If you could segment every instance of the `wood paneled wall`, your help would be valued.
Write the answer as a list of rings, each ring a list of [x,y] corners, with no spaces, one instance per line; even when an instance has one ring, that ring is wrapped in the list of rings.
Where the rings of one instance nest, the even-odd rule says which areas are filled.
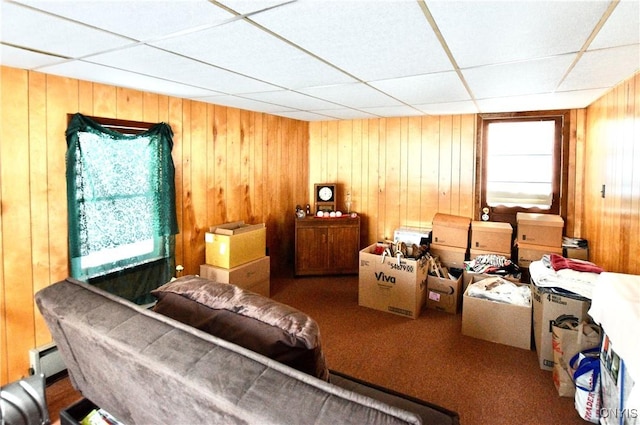
[[[10,68],[2,67],[0,71],[0,197],[2,212],[0,226],[0,385],[28,374],[28,350],[51,341],[50,335],[33,302],[34,292],[68,276],[67,214],[65,164],[67,113],[81,112],[88,115],[151,122],[168,122],[174,131],[173,157],[176,168],[177,207],[180,232],[176,239],[176,262],[185,266],[184,274],[199,273],[199,265],[204,263],[204,234],[210,225],[237,220],[267,224],[267,241],[273,273],[293,269],[293,221],[295,204],[306,202],[308,195],[308,123],[289,119],[121,88]]]
[[[636,74],[587,108],[587,116],[584,179],[584,204],[589,207],[584,208],[583,233],[590,242],[591,259],[608,271],[633,274],[640,274],[640,74]],[[604,198],[601,193],[604,186],[605,190]]]
[[[310,122],[310,159],[309,168],[310,198],[314,183],[333,182],[338,184],[338,208],[343,210],[346,194],[351,193],[352,209],[362,215],[361,245],[366,246],[379,240],[393,238],[393,231],[400,226],[430,226],[434,214],[438,212],[469,217],[473,217],[474,192],[476,115],[455,115],[451,116],[431,116],[320,122]]]

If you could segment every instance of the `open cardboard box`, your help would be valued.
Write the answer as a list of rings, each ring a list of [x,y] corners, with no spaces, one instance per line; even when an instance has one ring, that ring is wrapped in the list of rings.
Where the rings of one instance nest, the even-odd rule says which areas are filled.
[[[473,337],[529,350],[531,349],[532,307],[531,300],[528,306],[514,305],[476,297],[469,296],[469,285],[463,295],[462,318],[462,334]],[[484,276],[473,276],[473,283],[485,278]],[[511,282],[519,286],[524,286],[530,289],[529,285]]]

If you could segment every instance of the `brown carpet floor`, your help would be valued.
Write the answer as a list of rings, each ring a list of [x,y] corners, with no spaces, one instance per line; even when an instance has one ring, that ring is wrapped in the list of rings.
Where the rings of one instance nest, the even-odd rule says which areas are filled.
[[[271,295],[273,299],[290,305],[308,314],[318,322],[328,366],[332,369],[442,406],[459,412],[462,425],[582,425],[587,423],[580,418],[575,410],[572,398],[559,397],[551,379],[551,372],[540,370],[535,351],[530,351],[468,337],[461,334],[461,312],[455,315],[426,309],[416,320],[358,306],[358,276],[293,278],[271,277]],[[53,421],[58,420],[58,412],[78,399],[79,395],[65,379],[46,388],[49,410]]]
[[[455,315],[428,309],[415,320],[368,308],[358,306],[358,276],[341,277],[316,277],[272,279],[271,297],[304,311],[318,322],[327,361],[330,368],[379,385],[434,403],[458,412],[463,425],[574,425],[587,424],[576,413],[572,398],[559,397],[551,378],[551,372],[540,370],[536,352],[494,343],[461,335],[462,313]]]

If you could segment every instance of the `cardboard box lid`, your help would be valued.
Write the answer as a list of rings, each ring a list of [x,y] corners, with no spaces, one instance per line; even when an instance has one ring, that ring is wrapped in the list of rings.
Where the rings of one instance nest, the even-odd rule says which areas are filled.
[[[473,230],[484,231],[489,231],[499,233],[512,233],[513,229],[510,223],[499,222],[479,221],[472,221],[471,225],[472,233]]]
[[[558,215],[550,214],[526,213],[518,212],[516,215],[516,219],[518,224],[538,225],[543,226],[560,227],[564,227],[564,221],[562,217]]]
[[[471,223],[471,219],[467,217],[458,216],[439,213],[436,213],[432,219],[432,223],[435,227],[437,225],[449,227],[464,228],[468,229]]]
[[[237,221],[210,227],[210,233],[212,233],[229,236],[257,230],[265,227],[265,224],[263,223],[252,225],[248,225],[243,222],[245,221]]]

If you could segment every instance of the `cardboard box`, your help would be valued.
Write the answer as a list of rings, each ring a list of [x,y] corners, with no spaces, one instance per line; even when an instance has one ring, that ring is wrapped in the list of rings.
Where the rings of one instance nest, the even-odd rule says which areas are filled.
[[[476,297],[468,296],[469,288],[468,286],[463,296],[462,315],[462,334],[473,337],[528,350],[531,346],[531,337],[532,305],[525,306],[509,304]],[[520,286],[529,286],[520,284]]]
[[[222,283],[230,283],[242,288],[259,294],[268,297],[270,296],[270,257],[266,256],[261,258],[230,269],[222,268],[206,264],[200,265],[200,276]]]
[[[530,266],[531,262],[540,260],[545,254],[552,254],[550,253],[562,254],[562,247],[554,247],[528,244],[517,241],[517,263],[519,267],[526,268]]]
[[[432,218],[432,242],[440,245],[444,245],[452,247],[457,247],[467,249],[469,244],[469,234],[471,219],[466,217],[457,216],[438,213]]]
[[[467,248],[462,248],[432,243],[429,248],[429,252],[434,256],[438,256],[443,265],[449,268],[459,268],[464,269],[464,261],[466,260],[467,252]]]
[[[477,273],[465,269],[463,273],[462,288],[461,293],[465,292],[469,284],[472,282],[478,281],[487,278],[496,277],[499,275],[484,273]],[[499,276],[505,279],[518,284],[523,283],[520,277],[516,277],[511,275],[505,276]]]
[[[532,281],[533,301],[533,330],[535,343],[540,369],[552,371],[554,364],[554,358],[552,342],[552,327],[555,322],[560,316],[567,315],[576,317],[580,321],[588,319],[588,310],[590,306],[590,300],[576,295],[554,293],[551,289],[538,286]]]
[[[563,247],[562,252],[563,257],[568,258],[589,261],[589,251],[588,247],[583,247],[585,248],[579,247],[580,248],[572,247]]]
[[[522,243],[562,248],[564,221],[560,215],[546,214],[525,213],[519,212],[516,214],[517,228],[517,240]]]
[[[242,221],[238,221],[211,227],[209,232],[205,233],[205,263],[211,265],[229,269],[266,256],[266,229],[264,223],[252,225],[247,225]]]
[[[376,244],[372,244],[359,252],[359,284],[358,301],[359,305],[415,319],[419,316],[425,304],[427,281],[427,262],[408,259],[401,259],[399,265],[397,258],[385,257],[383,262],[383,256],[373,254]]]
[[[461,303],[461,289],[463,276],[462,274],[455,280],[428,275],[427,280],[427,286],[426,307],[436,310],[443,311],[449,313],[456,314]]]
[[[513,229],[510,223],[495,222],[473,221],[471,224],[471,250],[483,250],[493,252],[510,252],[511,250],[513,235]]]

